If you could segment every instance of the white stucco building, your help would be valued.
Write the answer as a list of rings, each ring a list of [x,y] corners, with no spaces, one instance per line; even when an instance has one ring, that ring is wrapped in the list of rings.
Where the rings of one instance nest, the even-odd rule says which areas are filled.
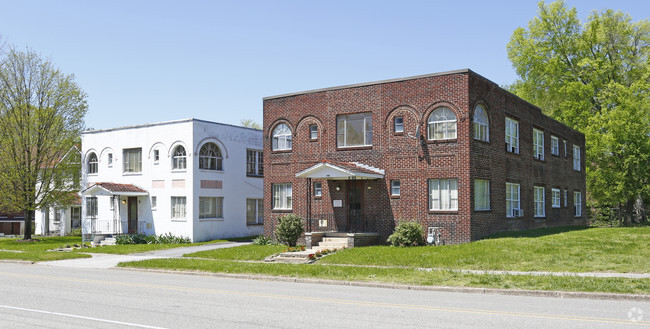
[[[173,121],[110,129],[87,131],[82,134],[83,177],[82,202],[82,233],[85,241],[98,240],[106,236],[125,233],[166,234],[189,237],[193,242],[224,238],[257,235],[262,233],[263,196],[262,131],[243,127],[194,119]]]

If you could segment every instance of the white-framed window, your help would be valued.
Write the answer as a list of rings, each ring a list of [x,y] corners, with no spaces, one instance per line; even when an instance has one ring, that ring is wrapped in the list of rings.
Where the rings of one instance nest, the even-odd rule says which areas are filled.
[[[401,116],[396,116],[398,117],[394,117],[394,132],[397,133],[403,133],[404,131],[404,124],[403,117]]]
[[[61,208],[55,208],[54,211],[54,222],[60,223],[61,219]]]
[[[534,188],[534,203],[535,217],[545,217],[545,188],[536,186]]]
[[[263,199],[246,199],[246,224],[249,225],[263,224],[263,214],[264,212]]]
[[[292,210],[292,183],[283,183],[281,184],[272,184],[272,188],[273,196],[272,194],[273,202],[273,209],[280,210]]]
[[[291,130],[288,125],[284,123],[279,123],[274,129],[272,135],[272,151],[283,150],[292,150],[292,134]]]
[[[107,158],[108,162],[107,160],[108,167],[112,167],[113,165],[113,155],[112,153],[108,153],[107,156]]]
[[[160,157],[160,153],[158,149],[157,149],[155,150],[154,151],[153,156],[154,164],[158,164],[159,162]]]
[[[318,126],[315,124],[311,124],[313,125],[309,125],[310,140],[317,140],[318,138]]]
[[[551,154],[554,155],[559,156],[559,141],[558,137],[551,135]]]
[[[313,195],[316,197],[321,197],[322,195],[322,183],[320,182],[314,182],[313,185]]]
[[[92,219],[96,219],[98,214],[98,198],[96,197],[87,197],[86,200],[86,218]]]
[[[577,171],[580,171],[581,169],[581,164],[580,157],[581,159],[580,151],[580,147],[576,145],[574,145],[573,148],[573,169]]]
[[[486,111],[483,105],[477,105],[474,111],[473,122],[474,135],[474,139],[487,142],[489,141],[489,119]]]
[[[223,197],[199,197],[199,219],[212,218],[223,218]]]
[[[400,196],[401,194],[401,181],[399,180],[392,180],[390,181],[391,187],[391,196]]]
[[[521,212],[520,201],[520,185],[515,183],[506,183],[506,217],[519,217],[523,214]]]
[[[199,152],[199,169],[208,170],[212,170],[223,171],[223,157],[220,149],[215,143],[209,142],[204,144],[201,148]]]
[[[552,208],[560,208],[561,206],[561,202],[560,189],[552,188]]]
[[[427,136],[429,140],[434,140],[457,139],[457,119],[455,113],[450,109],[446,107],[440,107],[433,111],[429,116],[427,126]]]
[[[247,149],[247,170],[246,172],[248,176],[259,176],[259,177],[263,176],[263,151],[259,150],[255,150]]]
[[[540,160],[544,160],[544,135],[543,131],[537,129],[533,129],[533,157],[536,159]]]
[[[563,140],[564,152],[564,157],[566,158],[568,157],[567,142],[566,140]]]
[[[372,146],[372,113],[370,112],[364,113],[341,115],[337,116],[337,145],[339,148],[352,147]]]
[[[581,192],[577,191],[574,191],[574,216],[576,217],[580,217],[581,215],[582,209],[582,205]]]
[[[98,172],[98,158],[96,154],[94,153],[90,153],[88,157],[88,164],[87,168],[88,170],[88,174],[97,174]]]
[[[518,121],[507,117],[505,119],[505,135],[506,151],[518,154],[519,152],[519,125]]]
[[[171,199],[171,218],[174,219],[185,219],[186,217],[186,197],[182,196],[172,196]]]
[[[151,196],[151,210],[156,210],[157,206],[157,196]]]
[[[446,211],[451,211],[458,210],[458,183],[457,179],[429,179],[429,210],[435,211],[439,210]]]
[[[177,170],[182,170],[186,169],[187,165],[187,156],[185,148],[181,145],[179,145],[174,149],[172,159],[172,169]]]
[[[135,148],[131,149],[123,149],[123,173],[138,173],[142,172],[142,153],[141,148]]]
[[[568,190],[565,189],[563,194],[564,198],[564,206],[565,208],[568,207]]]
[[[475,210],[490,210],[490,181],[483,179],[474,179],[474,202]]]

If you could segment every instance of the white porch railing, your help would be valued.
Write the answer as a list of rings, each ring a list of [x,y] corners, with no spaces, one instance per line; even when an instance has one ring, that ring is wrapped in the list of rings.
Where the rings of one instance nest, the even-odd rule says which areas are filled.
[[[92,221],[92,233],[97,234],[116,234],[120,233],[119,222],[112,219],[108,220],[94,219]]]

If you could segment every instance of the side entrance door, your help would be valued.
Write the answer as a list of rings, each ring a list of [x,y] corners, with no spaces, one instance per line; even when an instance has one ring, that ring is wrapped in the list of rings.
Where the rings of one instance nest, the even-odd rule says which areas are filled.
[[[363,189],[364,183],[360,180],[353,180],[348,182],[348,226],[348,231],[353,232],[364,232],[363,213]]]
[[[133,234],[137,233],[138,211],[138,202],[137,197],[128,197],[128,232],[129,234]]]

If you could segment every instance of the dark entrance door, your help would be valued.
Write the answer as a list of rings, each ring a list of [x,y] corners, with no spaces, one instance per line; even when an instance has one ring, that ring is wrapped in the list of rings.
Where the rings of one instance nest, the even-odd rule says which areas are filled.
[[[137,224],[138,218],[137,216],[138,212],[137,201],[137,197],[128,197],[128,232],[129,234],[133,234],[137,233]]]
[[[348,181],[347,187],[348,195],[348,223],[347,227],[350,232],[363,232],[364,221],[363,212],[363,181],[354,180],[352,181]]]

